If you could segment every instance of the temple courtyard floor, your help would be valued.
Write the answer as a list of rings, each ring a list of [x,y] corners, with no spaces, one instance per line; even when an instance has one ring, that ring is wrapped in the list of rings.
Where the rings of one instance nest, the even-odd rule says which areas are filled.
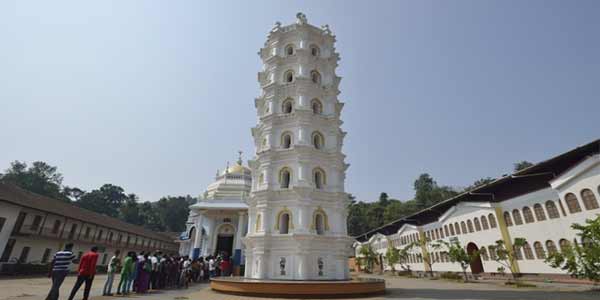
[[[363,299],[446,299],[450,300],[467,299],[485,300],[522,299],[535,299],[546,300],[563,299],[567,300],[588,299],[600,300],[600,291],[590,291],[592,286],[586,285],[546,283],[534,283],[537,287],[527,288],[517,288],[503,285],[501,281],[489,281],[473,283],[462,283],[443,280],[435,280],[385,276],[371,276],[386,279],[387,294]],[[107,297],[101,296],[106,275],[98,275],[94,281],[90,299],[95,300],[129,299],[144,300],[231,300],[254,299],[266,299],[253,297],[226,295],[213,292],[207,284],[193,284],[187,289],[151,292],[145,295],[134,295],[127,297]],[[44,299],[50,287],[50,280],[46,278],[21,278],[13,279],[6,277],[0,277],[0,300],[21,300]],[[69,276],[61,288],[60,299],[67,299],[75,280],[75,276]],[[75,300],[82,299],[83,286],[77,295]]]

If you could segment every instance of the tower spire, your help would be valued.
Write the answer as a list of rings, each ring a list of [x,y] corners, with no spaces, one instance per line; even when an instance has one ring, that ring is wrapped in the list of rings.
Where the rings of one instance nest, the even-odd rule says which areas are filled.
[[[242,155],[243,151],[239,150],[238,151],[238,159],[237,161],[238,165],[242,165],[243,164]]]

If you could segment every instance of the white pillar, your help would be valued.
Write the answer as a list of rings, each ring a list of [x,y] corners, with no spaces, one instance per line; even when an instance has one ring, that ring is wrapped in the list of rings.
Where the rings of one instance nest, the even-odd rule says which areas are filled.
[[[244,236],[244,232],[243,234],[244,229],[244,225],[246,222],[246,218],[247,214],[245,211],[241,211],[239,212],[238,213],[238,223],[236,232],[235,243],[234,249],[241,249],[242,247],[242,242],[241,240]]]

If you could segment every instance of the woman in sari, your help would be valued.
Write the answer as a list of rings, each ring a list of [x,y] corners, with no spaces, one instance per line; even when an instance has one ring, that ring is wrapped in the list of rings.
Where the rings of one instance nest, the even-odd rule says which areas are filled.
[[[151,262],[148,258],[148,254],[144,254],[144,260],[138,264],[138,286],[137,293],[147,293],[149,286],[150,274],[152,270],[152,267]]]

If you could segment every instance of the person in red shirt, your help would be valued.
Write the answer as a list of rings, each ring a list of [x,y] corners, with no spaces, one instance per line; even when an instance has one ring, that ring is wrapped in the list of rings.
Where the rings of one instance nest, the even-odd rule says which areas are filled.
[[[81,258],[79,264],[78,272],[78,276],[75,284],[72,290],[68,299],[73,300],[73,299],[81,286],[85,281],[85,284],[83,300],[88,300],[89,295],[92,284],[96,271],[96,267],[98,256],[98,247],[93,246],[90,251],[84,254]]]

